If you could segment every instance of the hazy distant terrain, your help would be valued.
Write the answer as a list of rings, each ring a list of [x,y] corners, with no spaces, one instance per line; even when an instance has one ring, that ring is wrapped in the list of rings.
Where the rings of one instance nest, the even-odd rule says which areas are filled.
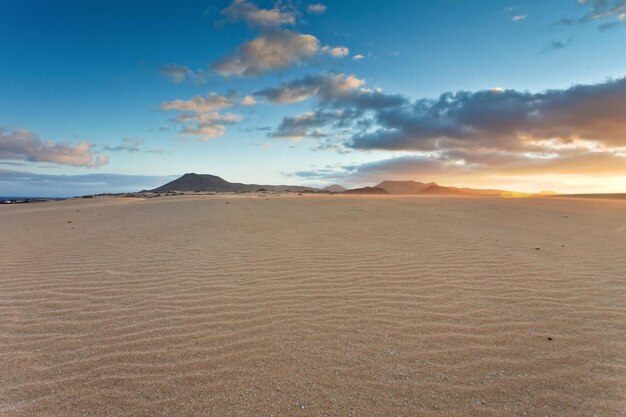
[[[175,180],[149,191],[157,193],[170,192],[235,192],[239,193],[263,191],[270,191],[283,192],[287,191],[298,192],[322,192],[356,194],[382,194],[405,195],[471,195],[494,196],[507,196],[511,195],[524,196],[532,196],[535,194],[525,193],[518,193],[510,191],[500,190],[461,188],[440,185],[433,182],[425,183],[414,181],[384,181],[374,186],[369,186],[358,188],[348,189],[338,184],[333,184],[322,189],[311,187],[292,185],[269,185],[234,183],[229,182],[216,175],[188,173]]]

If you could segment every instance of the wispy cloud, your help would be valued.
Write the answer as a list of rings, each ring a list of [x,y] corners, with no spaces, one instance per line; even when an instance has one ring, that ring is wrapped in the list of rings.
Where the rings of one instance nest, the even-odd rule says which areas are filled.
[[[163,102],[160,106],[162,110],[173,110],[194,112],[197,113],[213,111],[233,106],[232,98],[216,93],[209,93],[206,97],[198,96],[188,100],[175,100]]]
[[[571,38],[564,40],[553,40],[542,47],[541,51],[542,53],[546,53],[559,50],[564,49],[570,46],[572,42]]]
[[[578,17],[569,17],[563,18],[557,23],[567,25],[593,23],[598,23],[598,29],[602,31],[626,25],[626,0],[577,0],[577,3],[586,9],[586,13]]]
[[[134,153],[139,152],[155,154],[164,154],[168,152],[164,149],[156,148],[148,148],[144,146],[144,139],[140,138],[122,138],[121,144],[113,146],[104,146],[102,149],[106,151],[119,152],[123,152]]]
[[[327,6],[321,3],[316,3],[308,5],[306,10],[308,14],[317,14],[317,15],[325,13],[327,10]]]
[[[516,15],[511,18],[512,21],[517,22],[521,21],[526,20],[526,19],[528,15],[526,14],[522,14],[520,15]]]
[[[207,71],[195,71],[186,66],[175,64],[166,64],[158,69],[158,73],[163,76],[178,84],[188,80],[192,81],[195,85],[201,85],[205,84],[208,73]]]
[[[121,151],[130,152],[128,153],[140,152],[141,150],[139,146],[143,144],[144,140],[140,138],[123,138],[121,145],[109,146],[103,146],[103,150],[116,152]]]

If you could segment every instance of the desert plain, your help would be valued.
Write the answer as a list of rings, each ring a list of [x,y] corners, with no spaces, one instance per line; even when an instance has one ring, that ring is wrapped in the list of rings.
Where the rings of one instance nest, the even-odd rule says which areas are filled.
[[[115,198],[80,199],[0,207],[0,416],[559,416],[626,416],[626,200],[533,198],[276,195],[250,195],[180,196],[149,199]]]

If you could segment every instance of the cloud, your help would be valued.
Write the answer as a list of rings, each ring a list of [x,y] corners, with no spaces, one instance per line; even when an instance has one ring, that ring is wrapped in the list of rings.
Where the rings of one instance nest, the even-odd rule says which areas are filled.
[[[160,148],[155,148],[151,149],[148,149],[144,150],[145,153],[156,154],[158,155],[169,154],[169,153],[166,149]]]
[[[278,2],[275,5],[272,9],[260,9],[254,4],[246,0],[233,0],[231,4],[220,12],[230,21],[245,21],[249,26],[260,27],[276,27],[285,24],[291,25],[295,23],[295,15],[294,11]]]
[[[268,88],[255,92],[256,96],[261,97],[272,103],[279,104],[289,104],[303,101],[312,96],[317,95],[324,100],[332,99],[330,98],[343,95],[350,91],[364,85],[364,81],[352,75],[336,74],[307,76],[303,78],[284,83],[277,87]]]
[[[545,53],[562,49],[564,49],[570,46],[572,42],[571,38],[566,40],[560,41],[562,40],[554,40],[548,43],[542,48],[541,53]]]
[[[350,52],[348,48],[343,46],[335,47],[324,46],[321,51],[331,56],[336,58],[340,58],[348,56]]]
[[[521,15],[516,15],[511,18],[512,21],[516,22],[525,20],[527,17],[527,15],[525,14]]]
[[[139,152],[157,154],[164,154],[168,152],[163,149],[152,149],[144,147],[144,139],[140,138],[123,138],[121,145],[111,146],[104,146],[103,150],[107,151],[120,152],[122,151],[132,153]]]
[[[365,56],[361,54],[357,54],[353,56],[353,60],[360,60],[365,59]]]
[[[104,146],[102,150],[109,151],[125,151],[131,153],[135,152],[139,152],[142,150],[138,147],[143,144],[144,140],[139,138],[124,138],[121,145],[111,146]]]
[[[578,0],[577,3],[586,9],[586,13],[578,18],[563,18],[558,23],[567,25],[593,23],[598,23],[599,30],[606,30],[620,26],[626,25],[626,0]]]
[[[317,3],[308,5],[306,10],[308,14],[317,14],[317,15],[325,13],[327,10],[327,6],[321,3]]]
[[[445,93],[436,99],[421,99],[414,102],[376,112],[374,116],[378,129],[352,138],[349,146],[360,149],[433,150],[457,147],[469,148],[488,147],[500,149],[536,149],[538,140],[549,139],[565,144],[581,140],[594,141],[605,146],[626,146],[626,91],[626,78],[590,85],[576,85],[564,90],[550,90],[540,93],[521,92],[513,90]]]
[[[289,2],[277,1],[272,9],[261,9],[251,2],[244,0],[233,0],[229,6],[221,12],[230,21],[244,21],[261,33],[253,39],[245,42],[239,46],[235,52],[213,63],[210,67],[216,73],[224,77],[237,76],[257,76],[267,72],[287,69],[293,66],[306,64],[315,56],[321,53],[337,58],[349,56],[349,49],[344,46],[320,46],[320,42],[315,36],[285,29],[283,26],[295,24],[298,13]],[[318,14],[323,13],[326,9],[325,5],[318,3],[308,5],[307,12]],[[188,72],[187,67],[177,67],[172,69],[173,76],[180,80],[187,76]]]
[[[328,166],[323,169],[294,172],[294,176],[311,179],[345,181],[353,183],[379,182],[387,179],[430,178],[445,172],[457,174],[461,172],[467,173],[468,170],[451,161],[427,155],[407,155],[398,157],[390,158],[358,164],[348,164],[336,166]]]
[[[254,97],[250,95],[245,95],[240,102],[241,105],[246,106],[251,106],[257,103]]]
[[[356,166],[345,166],[332,172],[324,171],[321,175],[359,179],[389,176],[395,173],[399,176],[456,177],[493,175],[510,176],[537,175],[574,175],[587,174],[626,175],[626,77],[587,85],[575,85],[565,89],[555,89],[536,93],[499,88],[472,92],[447,92],[434,99],[426,98],[412,100],[404,96],[361,87],[347,90],[344,94],[323,94],[305,89],[301,96],[316,96],[315,110],[298,116],[286,117],[270,136],[289,139],[322,138],[324,143],[316,150],[388,151],[410,153],[404,156]],[[293,87],[316,85],[314,76],[279,86],[267,96],[283,102],[283,91],[298,90]]]
[[[197,96],[189,100],[176,100],[165,102],[161,104],[161,109],[166,111],[170,110],[182,112],[187,112],[177,116],[172,122],[182,125],[179,133],[198,136],[198,140],[205,141],[225,135],[227,125],[235,123],[241,120],[241,116],[231,113],[222,114],[219,111],[225,108],[231,107],[235,105],[235,93],[228,95],[222,95],[215,93],[210,93],[205,97]],[[250,100],[251,96],[246,96],[239,103],[242,105],[250,105],[255,104]]]
[[[282,84],[277,87],[265,89],[254,93],[273,103],[282,104],[299,102],[313,96],[317,98],[317,110],[304,115],[285,117],[276,131],[268,136],[283,138],[318,138],[330,136],[337,137],[349,137],[351,129],[361,131],[371,125],[371,121],[363,116],[367,113],[391,107],[401,106],[407,102],[406,98],[400,95],[386,94],[379,89],[373,91],[362,87],[366,82],[352,75],[336,74],[323,74],[314,76],[308,76]],[[326,146],[325,149],[333,149],[341,150],[338,146]],[[314,122],[315,126],[310,125]]]
[[[468,183],[478,184],[483,183],[492,184],[496,181],[511,181],[511,179],[526,179],[541,176],[552,176],[560,187],[575,187],[581,176],[601,175],[607,177],[623,178],[626,174],[626,157],[620,156],[612,152],[581,152],[579,153],[568,153],[552,158],[533,158],[522,155],[484,155],[484,159],[479,162],[468,162],[459,155],[445,153],[435,154],[426,153],[405,155],[357,164],[349,164],[295,172],[290,175],[311,180],[315,179],[354,184],[374,184],[384,180],[403,180],[412,179],[426,182],[434,180],[446,182],[448,185]],[[545,179],[538,182],[544,185]]]
[[[305,63],[320,51],[319,41],[315,36],[284,30],[275,30],[259,36],[251,41],[242,44],[234,55],[221,59],[212,65],[213,70],[223,76],[249,76],[258,75],[268,71],[285,69],[294,65]]]
[[[226,126],[240,121],[242,116],[230,113],[222,114],[216,112],[193,114],[183,114],[178,116],[175,121],[183,125],[180,133],[199,136],[199,141],[206,141],[223,136],[226,131]]]
[[[326,114],[317,112],[308,112],[300,115],[285,117],[281,122],[277,130],[269,135],[270,137],[294,140],[300,140],[306,137],[311,138],[320,138],[326,136],[321,130],[321,127],[327,124],[330,118]]]
[[[15,196],[26,196],[65,197],[90,194],[118,192],[129,192],[155,188],[176,178],[176,176],[147,176],[112,174],[61,175],[38,174],[27,172],[0,169],[0,186],[4,195]]]
[[[187,80],[191,80],[194,84],[201,85],[205,83],[206,79],[206,74],[199,71],[195,71],[186,66],[181,65],[177,64],[168,64],[159,68],[158,73],[163,76],[169,79],[175,83],[179,84]]]
[[[169,110],[188,111],[198,113],[205,112],[209,112],[220,109],[230,107],[233,105],[231,98],[215,93],[210,93],[205,97],[197,96],[189,100],[176,100],[163,102],[160,106],[162,110]]]
[[[84,167],[98,167],[108,163],[108,157],[103,155],[94,155],[93,150],[94,144],[87,142],[81,142],[76,144],[53,142],[55,141],[43,141],[34,133],[22,129],[14,130],[10,130],[0,127],[0,160],[17,160],[33,162],[45,162],[57,164]]]
[[[122,142],[129,145],[134,146],[138,146],[143,144],[144,143],[144,139],[140,138],[123,138]]]

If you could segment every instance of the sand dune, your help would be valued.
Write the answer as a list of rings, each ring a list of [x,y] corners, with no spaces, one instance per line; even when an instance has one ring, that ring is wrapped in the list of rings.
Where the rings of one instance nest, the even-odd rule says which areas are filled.
[[[350,416],[545,416],[618,416],[626,414],[626,207],[625,201],[374,196],[304,196],[278,197],[188,196],[144,200],[103,198],[0,207],[0,416]]]

